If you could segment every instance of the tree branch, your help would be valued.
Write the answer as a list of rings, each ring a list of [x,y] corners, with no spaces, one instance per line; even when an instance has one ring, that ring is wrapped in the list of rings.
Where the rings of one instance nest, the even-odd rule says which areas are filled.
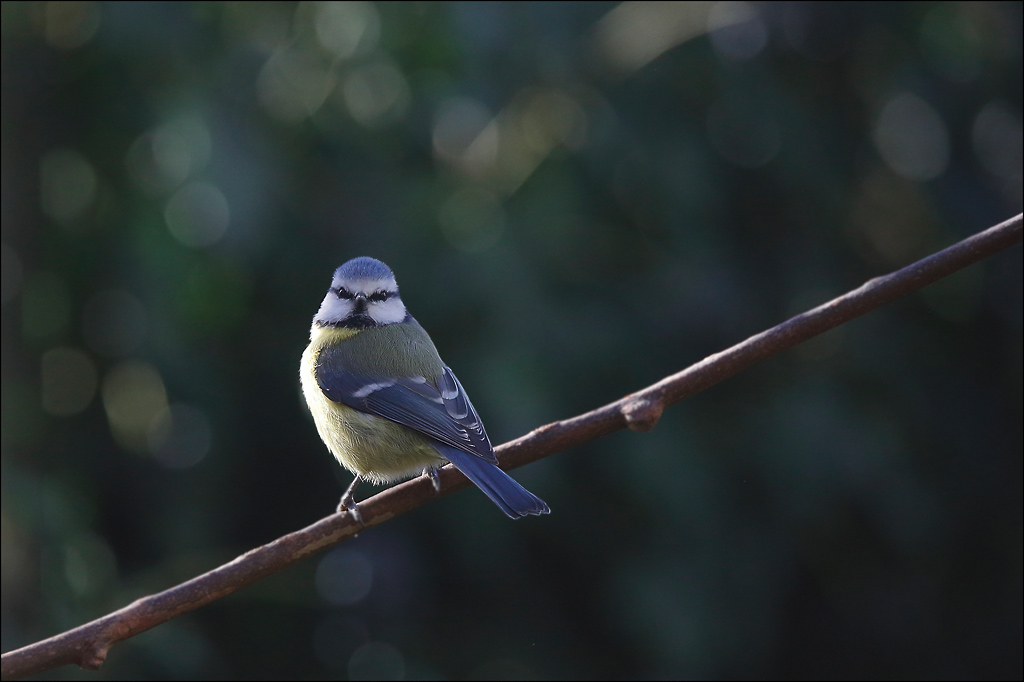
[[[495,449],[504,468],[514,468],[595,439],[624,427],[643,432],[654,428],[664,408],[709,387],[774,354],[787,349],[1022,241],[1022,215],[1017,216],[888,275],[870,280],[857,289],[788,320],[642,390],[590,412],[543,426]],[[37,674],[68,663],[97,670],[113,645],[186,612],[191,611],[287,567],[316,552],[347,540],[361,530],[348,513],[331,515],[303,529],[245,553],[230,562],[168,590],[138,600],[116,612],[53,637],[3,655],[0,676],[5,680]],[[367,529],[436,499],[431,481],[420,477],[392,487],[360,503],[360,510]],[[440,470],[441,496],[469,486],[469,481],[450,465]]]

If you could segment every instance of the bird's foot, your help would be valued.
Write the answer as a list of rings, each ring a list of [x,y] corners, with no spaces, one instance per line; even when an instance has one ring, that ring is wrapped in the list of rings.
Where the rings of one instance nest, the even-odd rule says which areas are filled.
[[[358,504],[354,497],[354,491],[361,479],[357,476],[345,492],[342,497],[337,508],[337,513],[348,512],[364,529],[366,527],[358,508]]]
[[[431,481],[436,493],[440,493],[441,485],[439,473],[437,469],[429,468],[424,470],[423,475],[429,477]]]
[[[342,498],[337,508],[337,513],[347,512],[352,515],[355,520],[364,528],[366,527],[358,508],[358,504],[351,495],[347,495]]]

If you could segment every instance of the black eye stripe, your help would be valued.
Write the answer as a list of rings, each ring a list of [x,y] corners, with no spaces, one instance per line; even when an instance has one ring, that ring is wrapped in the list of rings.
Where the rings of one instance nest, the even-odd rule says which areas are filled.
[[[354,293],[342,285],[331,290],[339,299],[348,300],[353,300],[357,298],[361,298],[370,302],[384,302],[398,297],[398,290],[378,290],[368,295],[362,292]]]

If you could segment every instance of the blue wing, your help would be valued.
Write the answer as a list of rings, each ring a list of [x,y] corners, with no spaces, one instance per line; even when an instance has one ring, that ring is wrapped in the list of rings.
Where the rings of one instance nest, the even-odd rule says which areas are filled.
[[[373,376],[353,372],[346,369],[350,364],[344,345],[325,347],[318,356],[315,371],[317,383],[328,398],[357,410],[387,419],[412,429],[430,438],[437,450],[488,496],[508,516],[514,519],[529,515],[547,514],[550,510],[545,502],[528,491],[499,468],[490,442],[479,417],[461,384],[450,369],[442,364],[440,374],[434,377],[415,376],[395,377]]]
[[[437,377],[385,377],[360,375],[346,370],[343,352],[336,346],[324,348],[319,355],[315,372],[318,385],[330,400],[344,404],[354,409],[399,423],[449,446],[496,464],[497,460],[481,420],[457,378],[446,365]]]

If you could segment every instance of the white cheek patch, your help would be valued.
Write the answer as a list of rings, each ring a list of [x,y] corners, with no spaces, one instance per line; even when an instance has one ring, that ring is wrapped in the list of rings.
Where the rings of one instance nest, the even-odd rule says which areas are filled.
[[[329,324],[341,322],[353,312],[354,308],[354,301],[339,298],[333,291],[329,291],[325,297],[313,321]]]
[[[375,302],[370,302],[368,309],[369,316],[379,325],[384,325],[398,323],[403,321],[406,315],[406,309],[400,298],[396,296],[385,301]]]

